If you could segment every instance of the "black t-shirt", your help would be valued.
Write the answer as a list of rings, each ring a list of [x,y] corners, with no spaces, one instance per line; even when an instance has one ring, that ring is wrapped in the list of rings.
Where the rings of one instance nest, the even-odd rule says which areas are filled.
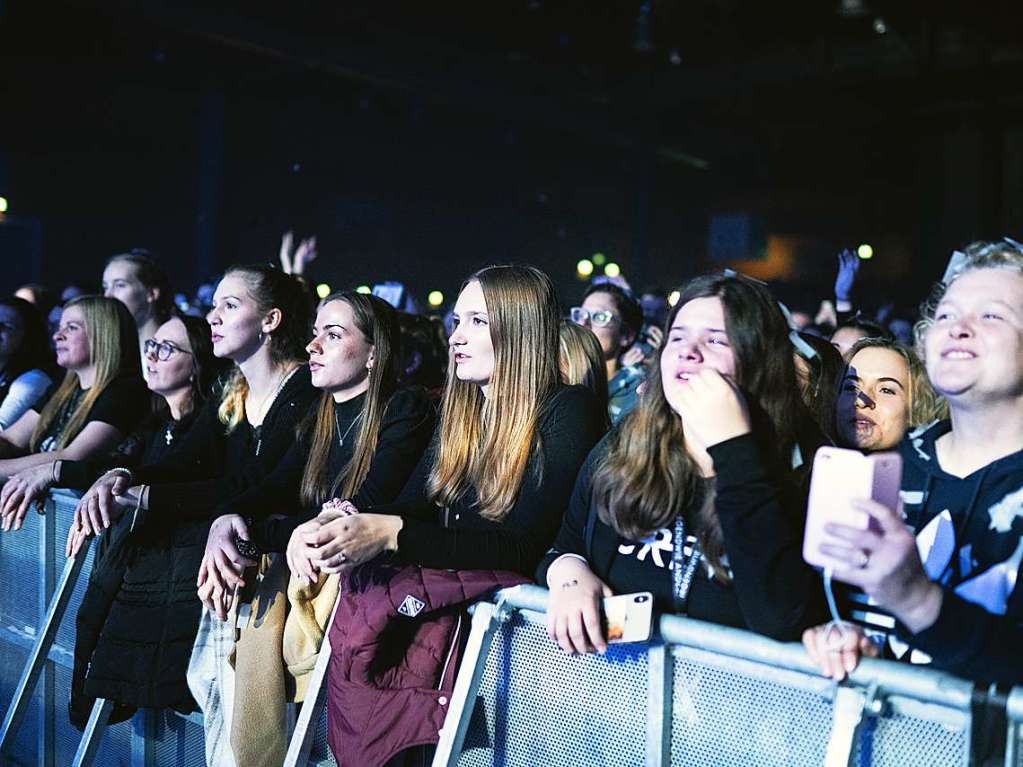
[[[109,382],[92,405],[82,426],[95,421],[111,425],[125,435],[130,434],[146,416],[149,411],[150,393],[142,377],[132,374],[122,374]],[[76,389],[72,396],[60,409],[39,444],[38,452],[49,452],[55,449],[55,444],[72,415],[75,408],[87,394],[88,390]],[[52,395],[48,395],[32,409],[40,412]]]

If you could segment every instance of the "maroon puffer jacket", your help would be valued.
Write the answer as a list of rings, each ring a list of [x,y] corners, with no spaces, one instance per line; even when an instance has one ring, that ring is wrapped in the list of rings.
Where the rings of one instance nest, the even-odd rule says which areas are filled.
[[[377,767],[405,748],[438,742],[454,684],[460,653],[470,626],[465,611],[467,604],[494,590],[527,582],[522,576],[511,572],[475,570],[450,571],[372,562],[353,571],[342,581],[337,612],[329,633],[332,654],[328,674],[328,741],[339,764]]]

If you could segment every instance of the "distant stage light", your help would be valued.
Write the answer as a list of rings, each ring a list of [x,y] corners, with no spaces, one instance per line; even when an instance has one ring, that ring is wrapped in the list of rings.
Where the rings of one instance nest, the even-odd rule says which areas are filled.
[[[442,305],[444,301],[444,294],[438,290],[434,290],[428,293],[427,300],[430,306],[434,307],[438,307]]]
[[[667,299],[668,305],[673,307],[677,305],[677,304],[680,299],[681,294],[679,290],[672,290]]]
[[[606,255],[600,252],[596,252],[598,253],[594,253],[591,260],[595,266],[602,266],[606,263],[607,259]]]
[[[8,209],[8,201],[6,197],[0,196],[0,214],[6,213]]]
[[[326,298],[331,292],[329,285],[325,283],[321,283],[316,286],[316,292],[319,298],[322,299]]]
[[[871,245],[867,244],[862,244],[857,248],[857,253],[860,259],[864,260],[868,260],[872,258],[874,254],[874,251]]]
[[[360,285],[356,287],[356,292],[362,294],[371,294],[371,288],[367,285]]]
[[[608,277],[615,278],[620,276],[621,272],[620,266],[614,262],[608,262],[604,267],[604,274]]]
[[[593,262],[588,259],[581,259],[577,264],[577,273],[580,277],[585,278],[593,274],[594,266]]]

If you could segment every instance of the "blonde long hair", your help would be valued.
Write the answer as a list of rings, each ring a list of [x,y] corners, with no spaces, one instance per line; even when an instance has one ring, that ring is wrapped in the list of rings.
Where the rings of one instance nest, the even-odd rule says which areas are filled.
[[[442,400],[440,435],[436,458],[428,483],[427,497],[440,506],[452,506],[472,487],[476,492],[479,515],[491,521],[501,521],[510,511],[518,495],[536,439],[539,411],[558,384],[558,303],[553,285],[546,274],[532,266],[491,266],[477,272],[462,285],[478,280],[483,293],[489,318],[490,335],[494,351],[494,369],[485,398],[479,385],[457,379],[455,364],[449,365],[447,382]]]
[[[354,497],[367,476],[377,445],[381,423],[389,401],[397,386],[399,371],[398,353],[400,334],[396,311],[380,297],[352,292],[337,292],[326,297],[320,304],[320,308],[334,301],[344,301],[352,308],[356,327],[373,346],[373,366],[369,372],[369,385],[364,402],[353,457],[333,480],[326,475],[331,445],[337,439],[333,397],[328,391],[322,394],[314,419],[303,428],[311,431],[310,448],[302,479],[300,491],[303,503],[310,507],[332,497]]]
[[[136,324],[127,308],[118,300],[96,295],[78,297],[67,302],[64,308],[78,307],[82,313],[89,347],[89,363],[95,370],[93,383],[78,403],[55,439],[53,450],[60,450],[70,444],[83,428],[90,410],[109,384],[120,375],[131,374],[142,377]],[[57,390],[43,409],[30,439],[31,452],[37,452],[42,441],[59,414],[80,387],[78,372],[69,370]]]
[[[272,267],[263,265],[232,266],[225,272],[224,277],[234,274],[242,278],[250,295],[260,313],[265,314],[276,307],[281,313],[281,322],[270,336],[269,342],[271,362],[277,368],[306,360],[305,346],[312,323],[312,306],[304,287],[297,279]],[[245,419],[245,400],[248,394],[249,385],[237,364],[224,386],[218,411],[218,418],[227,428],[229,434]]]
[[[606,365],[603,351],[598,340],[591,330],[570,320],[562,319],[559,324],[559,368],[562,382],[569,385],[584,385],[593,392],[606,416],[608,403],[608,383]]]

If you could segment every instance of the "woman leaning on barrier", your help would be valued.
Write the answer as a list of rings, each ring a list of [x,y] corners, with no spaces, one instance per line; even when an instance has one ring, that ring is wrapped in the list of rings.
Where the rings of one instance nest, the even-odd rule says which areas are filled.
[[[341,498],[362,507],[394,501],[427,447],[435,421],[435,407],[423,388],[398,388],[400,334],[395,310],[381,298],[352,292],[331,294],[320,303],[308,352],[313,385],[323,393],[300,430],[299,438],[265,483],[225,504],[210,533],[199,578],[199,593],[209,612],[225,620],[233,587],[256,586],[251,608],[263,618],[244,628],[234,645],[233,708],[228,717],[222,706],[208,705],[204,699],[215,664],[204,664],[197,644],[188,680],[204,712],[204,725],[208,733],[230,721],[229,746],[237,765],[279,765],[284,759],[287,743],[286,702],[301,701],[338,591],[339,577],[320,573],[310,558],[318,556],[315,549],[287,544],[299,521],[312,520],[302,529],[312,531],[345,513]],[[226,544],[233,546],[232,534],[242,534],[262,552],[277,554],[274,559],[259,557],[259,583],[223,564],[230,562]],[[229,740],[213,738],[206,740],[216,762]]]
[[[134,324],[129,313],[119,301],[98,296],[85,296],[70,301],[63,310],[60,326],[54,336],[57,364],[67,371],[62,382],[45,403],[37,403],[0,435],[0,482],[26,469],[60,460],[82,460],[104,455],[120,443],[145,415],[149,396],[140,374]],[[3,518],[3,530],[20,528],[27,507],[7,511]]]
[[[105,532],[121,515],[134,527],[142,550],[136,552],[101,627],[99,639],[90,658],[77,657],[73,717],[79,724],[88,713],[88,698],[103,697],[119,703],[124,714],[136,707],[195,709],[185,676],[202,609],[195,586],[211,520],[218,516],[220,504],[261,483],[294,443],[296,428],[315,400],[303,351],[311,321],[311,306],[301,285],[289,276],[263,265],[230,268],[217,286],[209,321],[214,356],[234,362],[232,373],[196,416],[195,422],[176,450],[152,464],[115,468],[97,480],[79,502],[69,537],[69,552],[73,554],[86,536]]]
[[[148,389],[154,394],[152,411],[135,432],[107,454],[83,461],[58,460],[27,469],[11,477],[0,495],[1,514],[23,516],[32,503],[41,503],[52,486],[85,490],[105,471],[114,466],[132,467],[156,462],[177,447],[187,433],[218,376],[226,369],[214,356],[207,323],[196,317],[173,317],[157,328],[154,337],[147,340],[145,357]]]
[[[480,270],[465,283],[454,308],[455,329],[449,340],[452,358],[436,436],[396,504],[366,508],[308,530],[299,527],[291,543],[316,548],[302,553],[323,572],[342,571],[342,599],[329,635],[332,649],[328,706],[330,740],[340,763],[380,765],[411,745],[435,742],[444,719],[465,624],[460,608],[468,601],[498,586],[525,581],[555,536],[577,469],[602,432],[605,415],[585,387],[560,385],[558,367],[558,303],[548,276],[531,267],[499,266]],[[369,713],[388,707],[388,717],[369,717]]]
[[[538,581],[549,586],[548,632],[565,651],[582,653],[605,650],[598,600],[616,593],[651,592],[658,609],[752,630],[780,639],[793,639],[824,615],[819,578],[801,559],[803,493],[791,469],[794,453],[809,461],[821,438],[799,398],[786,320],[765,287],[741,276],[706,276],[688,282],[668,320],[663,344],[639,405],[593,450],[578,477],[558,539],[537,570]]]

